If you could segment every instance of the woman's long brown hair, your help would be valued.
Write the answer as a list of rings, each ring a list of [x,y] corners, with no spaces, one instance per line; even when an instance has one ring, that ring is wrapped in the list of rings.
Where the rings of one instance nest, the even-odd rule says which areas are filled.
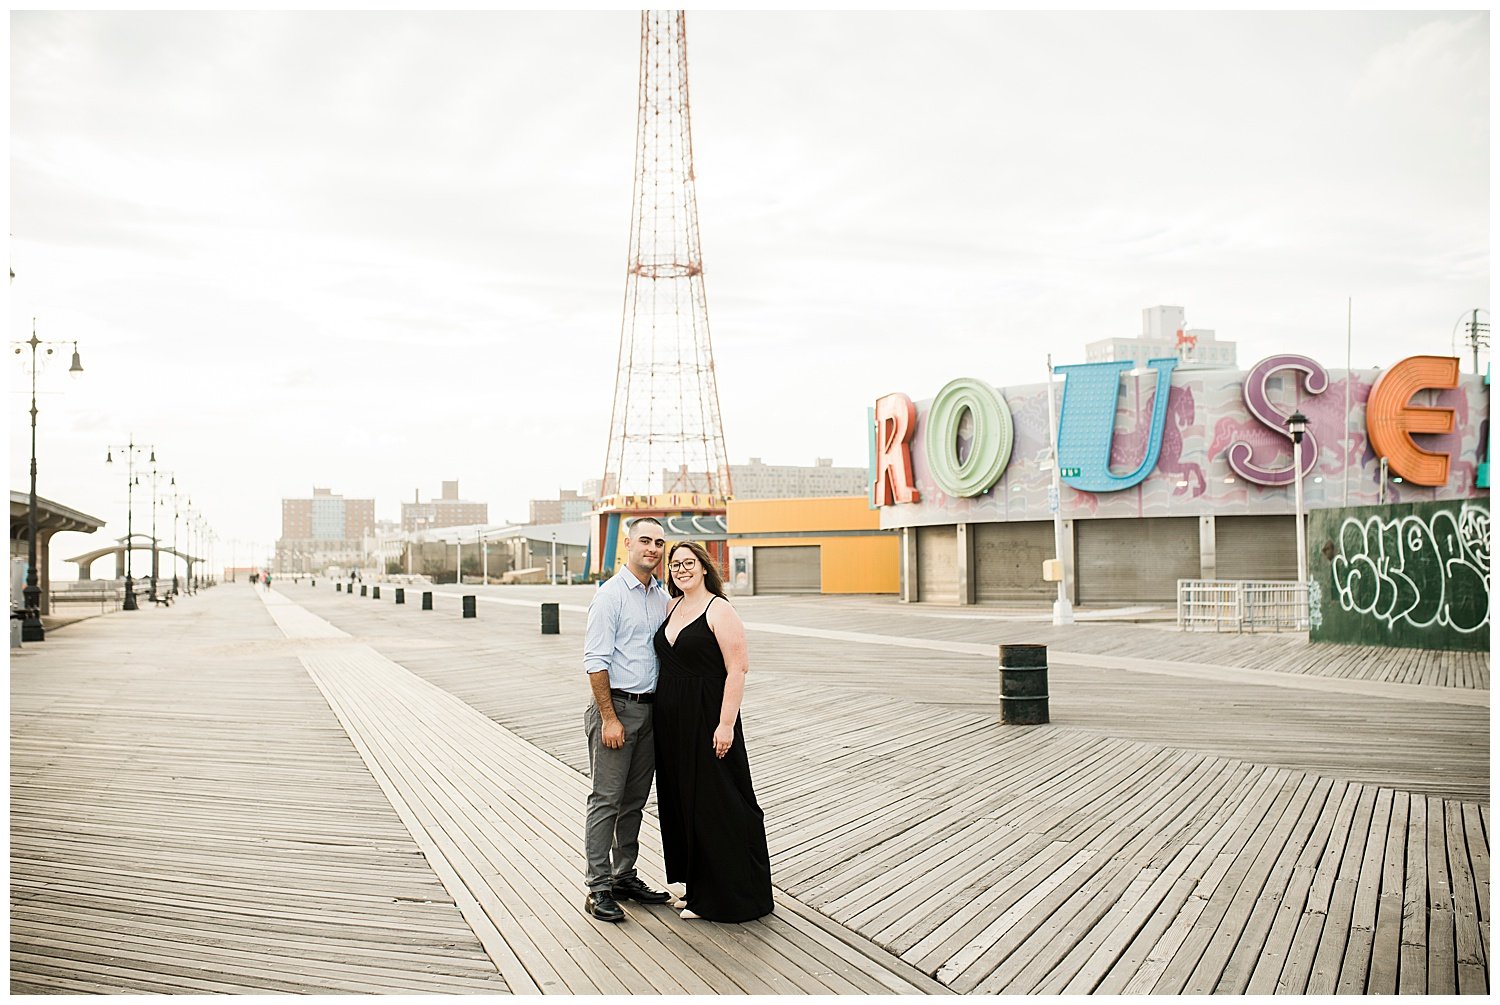
[[[704,547],[696,542],[680,541],[673,544],[668,554],[667,584],[669,596],[674,597],[682,596],[682,592],[671,575],[670,564],[672,557],[680,548],[690,549],[704,570],[705,587],[714,595],[727,600],[723,587],[721,574]]]

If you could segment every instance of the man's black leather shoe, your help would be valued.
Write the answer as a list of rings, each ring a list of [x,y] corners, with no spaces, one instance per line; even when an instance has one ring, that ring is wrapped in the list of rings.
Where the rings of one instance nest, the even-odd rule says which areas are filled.
[[[585,906],[585,912],[598,920],[609,922],[619,922],[624,920],[625,915],[613,896],[608,892],[589,893],[586,899]]]
[[[637,877],[631,877],[623,881],[616,883],[611,891],[613,898],[620,900],[633,900],[643,904],[663,904],[672,899],[668,892],[653,890],[645,884]]]

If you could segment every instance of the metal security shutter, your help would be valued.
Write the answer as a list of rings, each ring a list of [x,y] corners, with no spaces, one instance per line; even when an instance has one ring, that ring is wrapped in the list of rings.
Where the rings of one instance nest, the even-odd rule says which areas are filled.
[[[1042,581],[1042,561],[1054,557],[1054,531],[1051,522],[971,523],[974,546],[976,601],[981,602],[1047,599],[1056,597],[1056,584]]]
[[[1077,520],[1077,591],[1079,604],[1134,602],[1174,602],[1179,578],[1196,579],[1201,576],[1198,520],[1194,517]]]
[[[821,546],[814,546],[758,547],[753,548],[754,594],[821,593]]]
[[[1216,516],[1215,522],[1216,577],[1220,579],[1295,581],[1297,577],[1296,534],[1295,516],[1287,515],[1271,516]]]
[[[957,535],[956,526],[917,527],[918,600],[922,602],[958,603]]]

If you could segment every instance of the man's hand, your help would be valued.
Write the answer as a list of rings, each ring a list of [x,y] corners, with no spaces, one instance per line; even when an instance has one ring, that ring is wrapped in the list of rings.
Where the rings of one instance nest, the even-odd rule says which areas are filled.
[[[622,749],[625,743],[626,734],[623,723],[616,718],[602,723],[602,742],[605,747],[611,749]]]

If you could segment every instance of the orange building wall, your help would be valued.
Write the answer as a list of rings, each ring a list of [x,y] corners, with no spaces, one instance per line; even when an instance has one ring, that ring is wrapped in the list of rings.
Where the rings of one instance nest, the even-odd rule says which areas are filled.
[[[871,508],[865,497],[832,497],[825,498],[728,501],[727,507],[727,526],[731,534],[739,534],[794,531],[879,530],[879,511]]]
[[[899,536],[889,533],[873,533],[879,531],[879,515],[862,496],[827,498],[729,501],[727,508],[727,525],[733,546],[769,547],[774,546],[820,545],[821,551],[823,594],[900,593]],[[813,533],[834,530],[871,530],[870,536],[761,538],[735,539],[737,534],[788,532]]]

